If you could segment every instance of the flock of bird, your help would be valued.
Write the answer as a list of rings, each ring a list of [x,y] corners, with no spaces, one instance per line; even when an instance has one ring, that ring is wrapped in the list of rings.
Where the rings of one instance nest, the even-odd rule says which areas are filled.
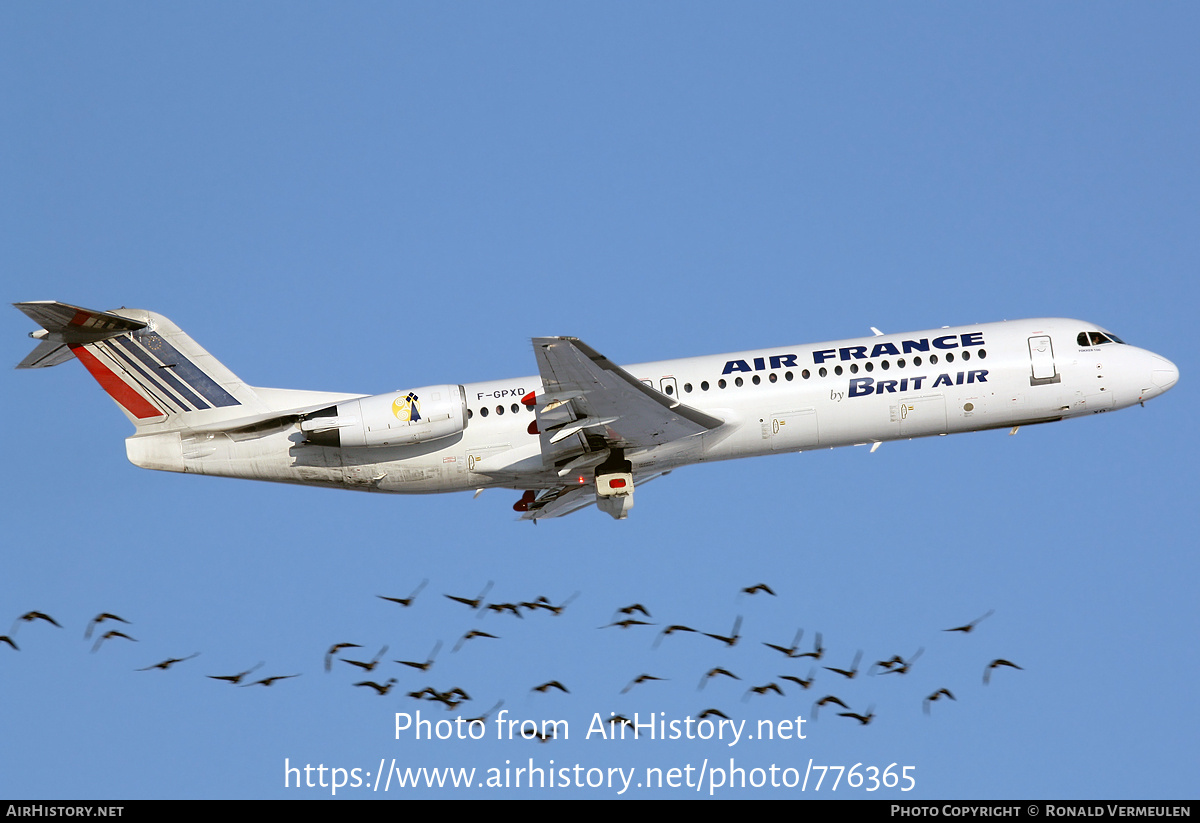
[[[827,693],[815,699],[804,716],[815,722],[825,707],[842,709],[836,714],[865,726],[876,720],[875,703],[862,711],[837,694],[839,685],[862,678],[876,678],[881,682],[901,679],[910,673],[926,651],[923,645],[909,656],[895,653],[877,660],[863,670],[863,649],[834,658],[825,647],[823,633],[815,632],[810,646],[802,646],[805,630],[799,628],[788,644],[759,640],[743,643],[743,615],[735,616],[729,633],[658,620],[646,604],[638,602],[614,607],[607,622],[590,620],[596,631],[618,632],[620,644],[639,634],[651,650],[659,650],[669,639],[691,634],[714,655],[742,644],[741,656],[757,655],[756,668],[764,668],[763,659],[776,661],[775,669],[810,660],[809,666],[759,682],[743,679],[728,658],[717,665],[696,666],[696,693],[704,692],[715,680],[726,684],[721,697],[727,700],[740,690],[742,703],[767,697]],[[436,703],[452,713],[474,699],[462,684],[443,689],[419,680],[438,668],[443,647],[451,638],[438,639],[424,660],[389,659],[387,643],[367,658],[364,644],[350,640],[333,641],[324,651],[323,670],[328,674],[356,671],[362,679],[350,678],[352,687],[386,698],[398,686],[407,699]],[[487,599],[494,585],[490,582],[474,597],[444,592],[443,598],[466,608],[460,613],[474,622],[488,617],[488,630],[468,627],[454,640],[451,654],[461,654],[472,641],[499,641],[510,632],[500,622],[520,620],[524,624],[538,614],[544,619],[561,617],[579,596],[578,592],[557,603],[545,596],[501,602]],[[94,655],[113,643],[138,643],[131,621],[110,612],[102,612],[89,620],[82,635]],[[255,675],[266,663],[262,661],[237,673],[203,673],[206,678],[239,687],[268,686],[303,676],[301,672],[274,673],[261,678]],[[570,686],[558,678],[500,689],[509,692],[475,720],[486,720],[516,691],[525,695],[572,694]],[[63,629],[57,619],[41,611],[29,611],[16,618],[8,635],[0,635],[0,643],[19,653],[18,634],[21,627],[36,622]],[[676,671],[629,673],[618,696],[665,681],[691,679]],[[932,715],[935,702],[959,700],[950,684],[942,684],[920,700],[924,715]],[[424,579],[408,596],[376,595],[378,599],[406,610],[412,609],[430,581]],[[139,672],[170,670],[201,656],[198,651],[181,657],[170,657],[135,668]],[[1006,658],[994,658],[982,668],[982,685],[988,685],[998,670],[1023,668]],[[971,635],[994,611],[989,611],[967,623],[939,630],[943,634]],[[740,589],[739,598],[778,597],[770,585],[760,583]],[[694,715],[728,719],[726,712],[711,706]],[[488,689],[496,690],[496,682],[479,672]],[[612,712],[612,723],[629,723],[625,716]],[[747,647],[761,651],[745,653]]]

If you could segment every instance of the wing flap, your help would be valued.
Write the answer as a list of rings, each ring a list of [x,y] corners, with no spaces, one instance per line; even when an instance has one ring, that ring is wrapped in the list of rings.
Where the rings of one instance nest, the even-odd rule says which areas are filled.
[[[593,483],[564,485],[542,491],[528,506],[528,510],[522,513],[520,520],[537,520],[564,516],[596,503],[596,487]],[[640,487],[670,472],[659,472],[640,473],[635,476],[635,486]]]

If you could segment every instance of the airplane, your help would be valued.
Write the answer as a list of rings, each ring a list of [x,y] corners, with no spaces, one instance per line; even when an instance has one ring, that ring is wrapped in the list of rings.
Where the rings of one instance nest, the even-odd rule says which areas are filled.
[[[1131,345],[1091,322],[1052,318],[985,323],[900,334],[873,333],[871,337],[645,363],[622,368],[573,336],[532,338],[538,375],[503,380],[406,388],[375,395],[249,387],[163,315],[138,309],[91,310],[49,300],[13,304],[42,327],[29,335],[40,342],[16,368],[46,368],[76,357],[136,427],[126,442],[127,458],[141,468],[392,493],[433,493],[502,487],[524,492],[513,508],[527,521],[566,515],[592,504],[619,521],[628,517],[636,487],[686,464],[857,445],[955,433],[1024,426],[1122,409],[1160,395],[1177,383],[1178,367],[1163,357]]]

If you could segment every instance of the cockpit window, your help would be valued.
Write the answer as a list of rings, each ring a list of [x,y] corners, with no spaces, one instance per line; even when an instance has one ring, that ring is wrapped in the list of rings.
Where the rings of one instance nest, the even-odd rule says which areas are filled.
[[[1124,341],[1110,333],[1103,333],[1099,331],[1085,331],[1078,334],[1077,341],[1078,345],[1082,347],[1097,346],[1109,343],[1114,343],[1124,344]]]

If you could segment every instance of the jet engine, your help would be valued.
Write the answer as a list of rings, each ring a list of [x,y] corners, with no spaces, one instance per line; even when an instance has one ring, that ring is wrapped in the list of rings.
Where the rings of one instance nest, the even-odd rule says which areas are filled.
[[[332,447],[379,447],[411,445],[432,441],[458,434],[466,428],[468,416],[464,387],[460,385],[440,385],[349,400],[305,415],[299,426],[311,444]]]

